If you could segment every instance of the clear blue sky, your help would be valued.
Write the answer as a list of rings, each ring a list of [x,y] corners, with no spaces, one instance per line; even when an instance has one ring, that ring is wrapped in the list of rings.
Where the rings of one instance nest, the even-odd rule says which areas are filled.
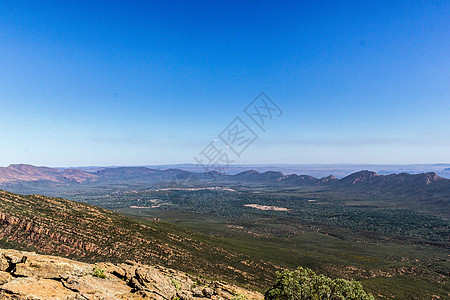
[[[268,125],[266,132],[255,130],[259,137],[235,162],[240,163],[427,163],[450,162],[450,1],[79,1],[6,1],[0,1],[0,164],[21,163],[54,166],[107,165],[135,165],[189,162],[238,115],[246,121],[242,109],[261,91],[265,91],[285,113]]]

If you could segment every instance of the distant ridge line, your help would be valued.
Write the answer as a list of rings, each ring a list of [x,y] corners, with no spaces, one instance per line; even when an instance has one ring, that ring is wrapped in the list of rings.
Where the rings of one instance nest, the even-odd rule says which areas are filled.
[[[324,184],[328,185],[337,183],[351,185],[360,184],[372,181],[392,181],[401,178],[401,181],[423,178],[427,185],[439,180],[450,180],[440,176],[435,172],[429,172],[417,174],[410,174],[405,172],[385,175],[367,170],[357,171],[339,179],[333,175],[329,175],[321,177],[315,177],[310,175],[286,174],[280,171],[269,171],[261,172],[257,170],[248,170],[232,174],[217,172],[195,172],[178,169],[155,169],[147,167],[120,167],[106,168],[99,170],[90,172],[74,168],[64,169],[41,167],[25,164],[13,164],[6,167],[0,167],[0,185],[5,184],[11,184],[23,182],[36,182],[40,181],[67,184],[79,184],[108,181],[108,182],[133,180],[137,180],[142,183],[150,183],[169,181],[176,176],[183,178],[192,177],[197,180],[207,179],[208,176],[215,176],[226,182],[233,181],[269,183],[276,183],[289,185],[320,184]]]

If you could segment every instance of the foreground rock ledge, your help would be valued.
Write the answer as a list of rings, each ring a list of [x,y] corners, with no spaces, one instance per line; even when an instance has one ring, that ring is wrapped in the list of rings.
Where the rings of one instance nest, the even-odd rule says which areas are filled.
[[[14,250],[0,249],[0,299],[31,299],[35,300],[68,299],[82,300],[87,299],[142,299],[169,300],[178,299],[182,300],[195,299],[246,299],[250,300],[263,299],[263,295],[259,293],[221,282],[210,281],[186,274],[182,272],[158,266],[148,266],[133,262],[118,264],[105,263],[89,264],[54,256],[41,255],[31,252],[25,252]]]

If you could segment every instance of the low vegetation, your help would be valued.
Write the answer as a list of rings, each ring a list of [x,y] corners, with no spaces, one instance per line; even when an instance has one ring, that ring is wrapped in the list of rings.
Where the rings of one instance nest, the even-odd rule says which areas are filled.
[[[277,272],[277,279],[275,285],[266,292],[265,296],[265,300],[340,300],[344,299],[349,300],[374,300],[373,296],[366,293],[360,283],[353,281],[349,281],[342,279],[332,279],[323,275],[318,275],[310,269],[300,267],[297,270],[291,271],[286,270],[281,272]]]
[[[106,277],[105,271],[99,267],[95,266],[97,267],[94,267],[92,275],[95,277],[102,278],[100,279],[105,279]]]

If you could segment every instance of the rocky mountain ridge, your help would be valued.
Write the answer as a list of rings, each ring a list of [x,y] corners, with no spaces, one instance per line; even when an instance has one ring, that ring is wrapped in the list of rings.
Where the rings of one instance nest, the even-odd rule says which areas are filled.
[[[89,264],[55,256],[40,255],[33,252],[25,252],[8,249],[0,249],[0,299],[29,300],[51,300],[68,299],[78,300],[109,299],[121,299],[134,300],[141,299],[168,300],[177,299],[181,300],[210,299],[220,300],[233,299],[245,299],[252,300],[263,299],[263,295],[257,292],[245,289],[223,282],[207,280],[165,267],[144,265],[133,261],[118,264],[106,263]]]
[[[128,167],[106,168],[92,173],[77,169],[67,169],[63,170],[22,164],[18,164],[0,168],[0,185],[7,186],[37,182],[42,185],[47,184],[71,185],[90,184],[102,185],[115,184],[157,184],[174,181],[188,181],[192,184],[206,184],[212,181],[221,184],[253,184],[287,186],[308,186],[321,185],[333,188],[339,188],[352,187],[356,185],[387,185],[400,182],[415,185],[427,186],[439,181],[448,184],[450,179],[442,178],[433,172],[417,174],[399,173],[401,174],[380,175],[374,172],[366,170],[353,173],[339,180],[331,175],[321,178],[305,175],[290,174],[286,175],[281,172],[269,171],[261,173],[255,170],[249,170],[233,175],[217,172],[211,172],[197,173],[175,169],[160,170],[143,167]]]
[[[13,164],[6,167],[0,167],[0,183],[7,183],[25,181],[48,181],[62,183],[69,183],[71,182],[80,183],[93,180],[98,176],[78,169],[70,169],[62,170],[46,167],[39,167],[23,164]]]

